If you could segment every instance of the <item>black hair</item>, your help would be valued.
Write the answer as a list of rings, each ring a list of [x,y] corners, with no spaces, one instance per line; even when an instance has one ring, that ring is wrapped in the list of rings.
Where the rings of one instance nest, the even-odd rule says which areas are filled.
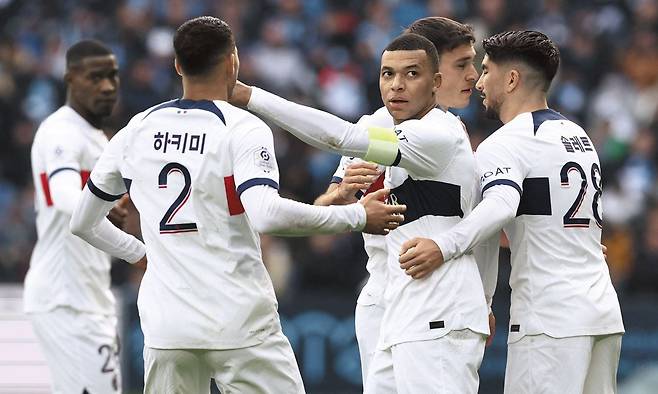
[[[560,61],[560,55],[559,50],[554,42],[543,33],[535,31],[509,31],[494,35],[483,40],[483,47],[490,60],[496,63],[502,63],[510,61],[521,61],[539,73],[543,79],[543,90],[547,92],[558,69]]]
[[[439,58],[437,50],[430,40],[420,35],[413,33],[403,33],[388,44],[384,51],[415,50],[424,50],[426,53],[433,71],[438,73]]]
[[[113,55],[112,51],[105,45],[99,41],[91,39],[80,41],[70,47],[66,53],[66,67],[69,68],[74,67],[80,64],[84,58],[91,57]]]
[[[173,43],[177,61],[184,74],[191,76],[198,76],[206,73],[219,63],[222,59],[233,51],[235,43],[232,31],[228,24],[219,18],[208,16],[202,16],[187,21],[180,26],[175,33]]]
[[[460,23],[451,19],[443,17],[426,17],[417,20],[410,25],[405,31],[405,33],[413,33],[421,35],[431,41],[436,48],[440,57],[445,52],[450,51],[462,45],[475,43],[475,38],[472,26]]]

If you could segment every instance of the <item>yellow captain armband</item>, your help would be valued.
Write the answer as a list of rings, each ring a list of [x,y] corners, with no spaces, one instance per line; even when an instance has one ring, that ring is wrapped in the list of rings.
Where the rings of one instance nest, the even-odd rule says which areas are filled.
[[[388,166],[393,164],[396,160],[399,151],[398,147],[399,141],[397,136],[393,129],[380,127],[368,127],[369,143],[367,152],[363,160],[365,160]]]

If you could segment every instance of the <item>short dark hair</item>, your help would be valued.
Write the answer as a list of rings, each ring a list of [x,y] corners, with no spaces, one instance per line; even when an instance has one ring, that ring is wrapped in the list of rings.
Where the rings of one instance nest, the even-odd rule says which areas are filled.
[[[98,40],[88,39],[77,42],[66,51],[66,67],[69,68],[79,65],[84,58],[90,57],[111,55],[114,53],[105,45]]]
[[[232,52],[235,46],[234,36],[228,24],[219,18],[208,16],[201,16],[187,21],[180,26],[175,33],[173,42],[176,58],[183,72],[190,76],[197,76],[205,74],[221,61],[224,57]]]
[[[426,53],[431,66],[434,71],[438,73],[439,58],[437,50],[430,40],[420,35],[413,33],[403,33],[388,44],[384,51],[415,50],[424,50]]]
[[[462,45],[475,43],[475,38],[472,26],[460,23],[451,19],[443,17],[426,17],[417,20],[410,25],[405,31],[405,33],[413,33],[418,34],[426,38],[432,42],[436,48],[440,56],[445,52],[450,51]]]
[[[510,61],[520,61],[524,63],[541,74],[544,83],[543,90],[547,92],[558,69],[560,61],[560,55],[559,50],[555,43],[543,33],[536,31],[509,31],[494,35],[483,40],[483,47],[485,52],[492,61],[496,63],[502,63]]]

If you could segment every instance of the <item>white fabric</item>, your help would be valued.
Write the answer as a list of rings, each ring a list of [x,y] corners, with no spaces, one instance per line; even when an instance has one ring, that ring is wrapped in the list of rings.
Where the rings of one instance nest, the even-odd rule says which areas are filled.
[[[364,391],[365,394],[406,394],[427,393],[450,394],[454,393],[465,394],[474,394],[478,393],[479,381],[478,371],[484,354],[485,338],[482,334],[476,333],[470,330],[460,330],[451,332],[440,338],[424,341],[417,341],[398,344],[384,350],[378,350],[373,359]]]
[[[600,184],[600,166],[597,154],[585,131],[574,123],[549,110],[520,114],[489,137],[480,145],[476,154],[484,200],[476,209],[480,215],[472,218],[473,227],[460,229],[464,234],[490,222],[492,228],[496,210],[511,217],[504,229],[510,241],[512,269],[510,279],[512,291],[509,342],[517,341],[525,335],[547,334],[553,337],[562,337],[619,333],[624,331],[619,304],[600,245],[601,229],[595,220],[600,213],[600,199],[596,189]],[[575,226],[567,222],[574,218],[583,219],[586,223]],[[581,201],[576,201],[583,186],[586,190]],[[456,249],[463,252],[467,247],[465,242]],[[523,198],[511,197],[514,193],[524,193]],[[563,171],[566,176],[566,183],[560,178]],[[568,213],[571,207],[577,208],[572,215]],[[495,198],[491,206],[484,205]],[[578,168],[583,169],[583,176],[579,173]],[[543,200],[551,203],[540,204]],[[463,236],[458,242],[466,240]]]
[[[380,333],[380,349],[403,342],[427,340],[440,337],[453,330],[470,329],[488,336],[488,310],[477,265],[472,254],[465,255],[455,260],[455,264],[446,264],[433,272],[427,277],[416,281],[399,267],[399,253],[404,242],[415,237],[431,238],[440,233],[449,230],[470,213],[476,200],[475,162],[469,140],[458,118],[439,109],[434,109],[419,120],[410,120],[396,126],[401,154],[400,167],[388,167],[384,186],[391,189],[391,201],[408,205],[404,223],[386,237],[388,250],[387,263],[387,284],[384,294],[385,312]]]
[[[107,143],[107,139],[102,131],[92,126],[70,107],[63,106],[43,121],[36,133],[31,152],[32,172],[35,190],[36,225],[38,238],[30,260],[30,266],[25,281],[24,306],[26,312],[45,312],[60,306],[67,306],[80,311],[103,314],[115,314],[115,301],[110,289],[110,261],[109,256],[70,233],[69,228],[71,206],[74,206],[88,172],[92,169]],[[49,176],[55,183],[51,191]],[[72,181],[77,177],[77,182]]]
[[[449,229],[461,220],[461,216],[469,214],[475,202],[475,162],[468,137],[459,119],[438,109],[433,109],[421,119],[408,120],[396,126],[394,131],[398,135],[400,160],[397,167],[390,167],[387,171],[384,187],[392,188],[390,202],[406,204],[405,223],[387,236],[388,283],[384,294],[386,309],[380,334],[380,346],[384,348],[402,342],[437,338],[453,330],[469,329],[488,335],[488,310],[477,266],[472,255],[465,255],[453,264],[446,264],[423,280],[414,280],[399,268],[398,256],[403,242],[414,237],[430,238]],[[293,103],[254,87],[249,104],[249,109],[268,117],[302,140],[320,148],[348,156],[364,157],[369,144],[366,126],[347,122],[327,113]],[[443,327],[430,329],[430,322],[443,322]],[[451,212],[439,215],[431,214],[447,207]],[[434,193],[442,194],[440,200]]]
[[[259,185],[278,189],[278,172],[271,130],[258,118],[225,102],[202,100],[174,100],[154,107],[136,116],[112,140],[91,175],[90,183],[99,197],[123,194],[129,184],[131,198],[140,213],[141,228],[147,251],[148,267],[141,284],[138,303],[146,346],[159,349],[232,349],[253,346],[263,342],[271,330],[279,326],[277,303],[270,278],[262,262],[258,235],[251,223],[252,212],[246,213],[239,194]],[[305,207],[304,213],[298,212],[297,223],[310,223],[307,233],[325,232],[330,225],[340,229],[359,228],[364,222],[363,207],[353,206],[335,210],[324,207]],[[337,211],[352,212],[349,218],[343,213],[330,218]],[[259,211],[247,202],[250,211]]]
[[[38,339],[52,376],[52,393],[57,394],[82,393],[86,389],[88,393],[116,394],[121,392],[121,380],[119,356],[119,346],[116,333],[117,319],[115,315],[103,315],[76,311],[68,307],[59,307],[50,311],[29,314],[35,334]]]
[[[358,203],[341,206],[314,206],[287,199],[281,198],[277,190],[265,185],[260,185],[248,189],[243,192],[240,198],[252,226],[258,233],[268,233],[278,235],[289,235],[326,234],[340,232],[360,230],[366,225],[366,214],[363,205]]]
[[[379,303],[375,304],[357,303],[355,310],[355,330],[361,364],[363,386],[365,387],[370,365],[377,350],[377,346],[379,337],[379,332],[384,312],[384,306]]]
[[[81,177],[79,171],[69,170],[62,170],[53,175],[49,179],[50,193],[55,209],[68,215],[72,215],[81,192]]]
[[[145,394],[175,393],[198,394],[209,394],[210,379],[214,378],[217,386],[223,394],[259,393],[266,394],[278,394],[282,393],[301,394],[305,392],[295,357],[289,342],[280,330],[276,330],[260,344],[246,348],[229,350],[163,349],[144,348]]]
[[[484,198],[462,222],[446,233],[439,234],[433,238],[441,250],[445,261],[458,257],[470,251],[477,245],[498,235],[503,226],[515,217],[520,198],[520,194],[512,187],[505,185],[496,185],[484,191]]]
[[[348,122],[326,112],[294,103],[253,86],[248,109],[266,117],[287,130],[303,141],[317,148],[331,151],[346,156],[364,157],[368,150],[369,142],[367,126]]]
[[[83,191],[71,220],[71,232],[95,247],[123,260],[130,263],[135,263],[141,259],[146,254],[146,249],[143,243],[133,236],[122,231],[111,223],[106,217],[108,213],[114,205],[114,202],[103,201],[86,188]]]
[[[364,305],[374,305],[380,303],[384,288],[386,284],[386,241],[383,235],[363,234],[364,248],[368,256],[368,260],[366,266],[369,276],[367,282],[362,289],[357,300],[357,304]],[[363,115],[357,123],[366,126],[389,127],[393,127],[393,119],[384,106],[371,115]],[[332,178],[332,182],[338,182],[344,178],[346,166],[363,160],[353,157],[343,156]],[[379,165],[377,171],[385,172],[385,167]]]
[[[621,334],[597,336],[580,336],[565,338],[553,338],[543,335],[528,335],[517,341],[508,345],[507,361],[504,392],[510,394],[556,393],[563,394],[613,394],[617,392],[616,377],[621,348]]]

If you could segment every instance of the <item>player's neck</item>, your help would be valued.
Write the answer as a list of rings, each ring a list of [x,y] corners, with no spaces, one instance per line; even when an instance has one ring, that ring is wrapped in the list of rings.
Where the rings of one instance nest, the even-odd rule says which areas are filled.
[[[97,129],[102,129],[103,117],[95,115],[88,111],[83,108],[85,107],[67,97],[66,105],[70,107],[84,119],[92,126]]]
[[[548,108],[546,97],[543,93],[542,95],[518,95],[514,97],[509,97],[502,106],[500,113],[500,120],[505,124],[512,120],[521,113],[532,112],[539,110]]]
[[[183,99],[198,100],[217,100],[228,101],[228,90],[226,82],[216,80],[212,81],[204,80],[190,80],[183,77]]]

